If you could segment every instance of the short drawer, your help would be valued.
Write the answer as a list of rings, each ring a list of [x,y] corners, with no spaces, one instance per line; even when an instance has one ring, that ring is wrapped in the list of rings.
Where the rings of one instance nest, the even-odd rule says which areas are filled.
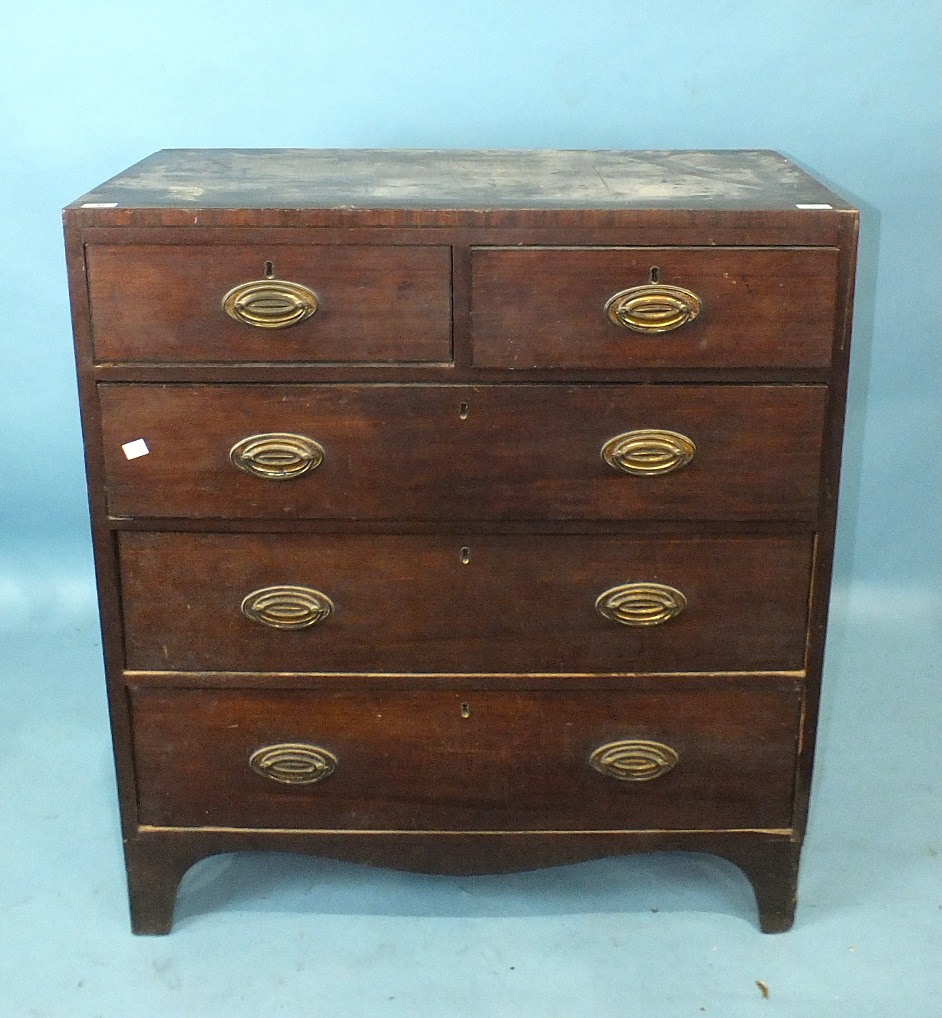
[[[88,246],[86,254],[95,359],[107,362],[451,362],[451,252],[448,246],[261,245],[196,245]]]
[[[762,368],[825,367],[830,363],[837,298],[838,250],[826,248],[479,248],[472,252],[473,363],[480,367],[519,369],[548,368]]]
[[[588,830],[735,828],[789,828],[800,702],[795,690],[716,691],[704,688],[654,693],[458,692],[441,691],[333,693],[246,690],[133,688],[131,698],[140,823],[149,825],[391,830]]]
[[[827,391],[823,386],[520,385],[490,386],[394,385],[106,385],[100,387],[109,512],[115,516],[360,519],[369,520],[571,519],[815,520],[818,505],[820,460]],[[149,453],[128,460],[124,446],[142,438]]]
[[[798,670],[803,669],[812,538],[806,535],[681,538],[549,535],[228,534],[124,532],[119,541],[127,668],[136,670],[286,671],[293,672],[613,672]]]

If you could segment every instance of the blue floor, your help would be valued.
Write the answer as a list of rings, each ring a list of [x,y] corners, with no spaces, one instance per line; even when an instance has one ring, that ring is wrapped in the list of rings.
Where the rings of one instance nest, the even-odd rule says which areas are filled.
[[[90,568],[84,547],[11,550],[0,564],[0,622],[2,694],[0,713],[0,1018],[257,1018],[284,1015],[294,1018],[638,1018],[936,1018],[940,1013],[939,664],[935,642],[938,608],[913,592],[855,589],[835,595],[811,825],[803,857],[798,915],[792,932],[770,937],[757,932],[751,889],[739,871],[722,860],[700,855],[658,855],[607,860],[505,877],[445,878],[410,875],[309,858],[275,855],[216,857],[190,870],[179,893],[174,931],[169,937],[133,937],[129,931]]]

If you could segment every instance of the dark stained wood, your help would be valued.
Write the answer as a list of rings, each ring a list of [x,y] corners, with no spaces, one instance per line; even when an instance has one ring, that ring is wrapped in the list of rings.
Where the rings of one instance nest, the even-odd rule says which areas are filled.
[[[216,209],[100,207],[89,208],[70,206],[62,215],[68,229],[76,229],[92,243],[104,231],[171,231],[182,236],[190,229],[250,231],[310,228],[327,231],[382,230],[411,230],[420,244],[428,231],[459,231],[463,243],[513,243],[507,236],[496,240],[491,231],[525,233],[520,243],[665,245],[796,245],[833,246],[841,242],[842,220],[853,221],[856,213],[849,210],[744,210],[731,217],[728,211],[693,209],[559,209],[554,211],[529,209],[452,210],[436,209],[270,209],[266,208]],[[472,238],[463,236],[468,233],[481,234]]]
[[[124,848],[130,908],[131,929],[134,934],[152,935],[169,934],[172,924],[176,893],[181,880],[189,868],[205,856],[215,854],[207,851],[208,843],[200,837],[186,841],[171,843],[163,836],[142,836],[136,834],[124,840]]]
[[[107,523],[106,492],[97,393],[89,355],[91,324],[85,275],[84,248],[81,231],[66,228],[66,255],[87,480],[109,715],[111,725],[121,826],[125,834],[135,829],[137,821],[129,706],[123,682],[123,626],[120,612],[118,564],[113,536]]]
[[[414,362],[451,360],[450,249],[446,246],[358,246],[316,245],[309,236],[306,243],[290,245],[153,245],[137,247],[90,246],[86,248],[95,358],[106,361],[233,361]],[[304,285],[315,292],[321,305],[309,319],[285,328],[261,328],[233,320],[222,309],[222,298],[235,286],[265,277],[266,262],[272,262],[275,277]]]
[[[284,672],[125,670],[124,677],[126,687],[238,690],[254,689],[349,693],[356,690],[413,692],[418,690],[483,692],[510,691],[535,691],[656,694],[667,688],[679,692],[696,692],[703,689],[704,677],[701,672],[665,673],[595,672],[591,673],[529,672],[473,673],[436,672],[432,673],[399,672],[345,673]],[[799,671],[782,672],[717,672],[709,675],[710,690],[743,693],[768,687],[801,695],[805,687],[804,674]]]
[[[331,858],[433,874],[462,874],[507,873],[578,862],[601,857],[666,850],[711,853],[738,865],[754,887],[760,927],[764,932],[781,932],[790,928],[794,919],[800,839],[793,832],[737,831],[530,833],[416,832],[314,832],[141,828],[126,842],[132,925],[134,932],[145,934],[169,934],[179,880],[196,861],[215,854],[253,850],[313,853]],[[737,895],[730,901],[730,911],[740,912]],[[225,877],[220,881],[224,905]]]
[[[799,838],[793,837],[786,839],[766,840],[761,846],[746,843],[730,844],[721,854],[740,867],[753,885],[759,910],[760,928],[764,933],[778,933],[788,931],[793,925],[797,902],[797,889],[801,842]]]
[[[193,532],[276,534],[280,533],[333,534],[338,532],[364,534],[452,534],[460,538],[473,534],[519,534],[620,535],[626,533],[625,521],[609,520],[465,520],[389,521],[349,520],[343,521],[297,518],[276,519],[260,518],[240,518],[228,519],[115,517],[109,519],[109,525],[117,531]],[[723,535],[771,535],[800,534],[813,536],[818,528],[812,522],[776,521],[763,520],[745,523],[733,521],[712,521],[702,526],[702,536]],[[690,530],[683,522],[640,519],[630,523],[631,536],[689,536]]]
[[[815,519],[826,388],[798,386],[386,386],[173,386],[101,385],[101,399],[110,514],[115,516],[244,517],[400,520],[501,519],[654,519],[721,520]],[[314,439],[326,450],[323,464],[304,475],[284,482],[255,477],[232,466],[228,453],[235,443],[257,432],[294,433]],[[601,448],[611,437],[645,427],[686,434],[698,447],[693,462],[669,475],[643,477],[615,470],[601,459]],[[128,461],[121,446],[142,437],[151,453]]]
[[[458,537],[369,535],[240,535],[123,533],[120,544],[127,666],[132,669],[435,672],[546,671],[551,672],[737,670],[798,670],[804,663],[806,614],[812,545],[807,536],[640,540],[623,537],[501,536]],[[307,630],[278,630],[247,619],[239,607],[250,592],[275,585],[303,586],[323,592],[334,602],[335,612]],[[657,582],[679,589],[689,602],[682,614],[660,625],[636,627],[615,623],[595,611],[596,598],[614,586],[635,582]],[[469,549],[470,563],[461,563],[462,547]]]
[[[839,287],[841,311],[835,324],[835,362],[829,392],[830,396],[826,424],[826,436],[821,471],[821,518],[809,609],[809,632],[807,665],[809,680],[807,685],[805,738],[802,743],[796,787],[796,826],[804,831],[808,813],[824,661],[836,533],[844,424],[847,398],[859,223],[858,217],[842,218],[842,261]]]
[[[667,683],[660,695],[612,694],[419,692],[387,694],[375,692],[305,694],[296,692],[169,690],[140,687],[132,691],[140,818],[145,825],[444,830],[591,830],[725,828],[787,828],[790,822],[799,696],[763,689],[736,693],[712,691],[707,680],[698,691],[674,692]],[[654,740],[672,747],[681,759],[671,771],[646,782],[620,781],[596,772],[587,761],[596,748],[624,739]],[[332,752],[339,762],[333,774],[314,785],[288,785],[257,775],[247,761],[258,748],[283,742],[312,744]]]
[[[468,347],[455,341],[456,361],[451,363],[368,364],[268,363],[189,363],[115,363],[95,364],[89,373],[100,382],[181,383],[254,383],[262,374],[266,383],[402,383],[411,381],[440,384],[470,383],[474,384],[507,383],[507,369],[481,369],[458,363]],[[562,382],[641,384],[741,384],[826,385],[831,373],[825,368],[692,368],[654,369],[650,368],[602,369],[533,369],[513,371],[514,384]]]
[[[833,550],[858,213],[776,153],[503,153],[186,150],[158,154],[69,206],[64,217],[106,664],[134,930],[168,932],[178,880],[197,859],[224,851],[292,850],[428,872],[504,872],[627,852],[709,851],[735,862],[753,881],[764,931],[790,927],[810,784]],[[240,721],[218,735],[234,768],[240,735],[267,721],[315,725],[326,702],[334,733],[393,754],[396,795],[386,804],[365,781],[321,830],[286,828],[304,813],[228,794],[213,772],[213,726],[231,709]],[[625,704],[684,744],[694,771],[673,770],[664,780],[701,782],[696,791],[651,809],[671,830],[640,829],[622,804],[656,802],[656,784],[632,801],[606,785],[622,829],[576,831],[577,821],[610,815],[558,761],[583,759],[580,740],[624,719]],[[698,271],[706,308],[696,323],[655,340],[658,358],[629,359],[594,334],[607,293],[596,292],[599,258],[613,258],[621,289],[625,270],[660,268],[665,283]],[[320,504],[286,482],[279,497],[246,495],[217,456],[232,426],[286,413],[331,435],[326,464],[304,481],[327,481],[331,501]],[[315,349],[302,331],[251,330],[250,341],[218,332],[221,289],[258,276],[269,259],[280,277],[326,265],[343,298],[310,281],[322,298],[328,345]],[[696,460],[639,497],[604,472],[594,444],[588,474],[581,451],[599,425],[628,417],[632,427],[701,428]],[[339,591],[336,613],[315,630],[279,634],[219,608],[247,582],[283,582],[284,571],[313,567]],[[606,622],[592,609],[601,573],[621,583],[636,565],[665,583],[676,570],[690,586],[687,612],[645,634]],[[338,830],[363,802],[438,824],[435,831]],[[144,461],[119,460],[114,442],[137,423],[172,441],[179,474],[170,469],[163,437]],[[201,795],[216,810],[271,825],[262,830],[210,828],[197,815]],[[177,765],[164,734],[202,754],[192,766],[209,784],[167,778]],[[513,834],[509,789],[520,778],[522,815],[570,827]],[[327,664],[268,640],[333,640]],[[169,798],[188,810],[193,827],[153,826]],[[233,250],[246,259],[243,280],[218,275]],[[457,395],[471,409],[466,421],[440,419]],[[463,719],[439,711],[455,702],[488,705]],[[211,278],[214,296],[191,314],[190,296]],[[364,595],[374,610],[354,620],[348,594]],[[589,603],[585,629],[572,617],[572,595]],[[460,760],[475,781],[461,784],[447,763]],[[474,747],[509,765],[501,779]],[[359,453],[383,449],[364,477]],[[366,277],[379,303],[358,301]],[[640,422],[653,412],[682,424]],[[135,740],[148,778],[139,784]],[[527,614],[521,594],[546,611]],[[480,829],[498,815],[507,829]],[[366,715],[380,701],[386,720]]]
[[[617,368],[826,366],[830,360],[835,312],[838,253],[836,249],[664,249],[577,249],[544,247],[519,249],[475,248],[472,253],[472,324],[473,364],[480,367],[525,368],[544,367]],[[661,283],[692,290],[704,304],[698,317],[673,331],[661,334],[641,334],[612,323],[603,312],[606,301],[616,293],[648,283],[655,266]]]
[[[62,216],[67,229],[77,229],[84,244],[130,246],[157,244],[252,243],[293,243],[299,229],[315,230],[321,243],[437,245],[451,243],[461,247],[526,245],[547,246],[704,246],[840,246],[846,222],[854,223],[854,213],[847,211],[741,211],[734,216],[722,211],[652,209],[584,210],[381,210],[377,209],[309,210],[238,209],[189,211],[184,209],[66,208]]]

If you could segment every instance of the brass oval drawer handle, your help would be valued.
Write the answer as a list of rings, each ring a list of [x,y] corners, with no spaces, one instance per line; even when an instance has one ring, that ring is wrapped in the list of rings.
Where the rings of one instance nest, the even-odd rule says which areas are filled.
[[[244,324],[261,328],[277,329],[289,327],[310,317],[318,310],[319,303],[316,294],[306,286],[293,282],[271,278],[245,282],[233,288],[222,298],[222,309],[232,318]]]
[[[300,586],[278,585],[259,589],[247,595],[241,603],[241,611],[248,619],[276,629],[294,630],[310,627],[326,619],[334,609],[333,603],[327,595],[315,589]]]
[[[286,784],[312,784],[323,780],[332,774],[338,765],[338,759],[327,750],[317,746],[301,743],[281,743],[259,748],[252,753],[248,761],[251,769],[261,776]]]
[[[289,433],[265,433],[248,436],[234,445],[229,452],[230,461],[239,469],[254,476],[272,480],[288,480],[296,478],[319,466],[324,458],[325,450],[319,443],[306,436]]]
[[[702,303],[699,297],[689,289],[658,283],[650,283],[621,291],[615,294],[606,302],[604,310],[610,321],[615,324],[634,331],[652,334],[667,332],[677,329],[696,318],[702,309]]]
[[[596,609],[607,619],[626,626],[643,627],[662,624],[678,616],[686,608],[687,600],[683,593],[675,588],[663,584],[638,582],[616,586],[602,593],[596,600]]]
[[[632,475],[647,476],[668,474],[685,466],[693,459],[696,452],[696,446],[690,438],[678,432],[655,429],[641,429],[614,436],[603,445],[601,452],[603,460],[611,467]]]
[[[598,772],[620,781],[641,782],[649,781],[659,777],[671,770],[679,761],[680,757],[676,750],[662,743],[644,740],[622,740],[598,747],[590,756],[589,763]]]

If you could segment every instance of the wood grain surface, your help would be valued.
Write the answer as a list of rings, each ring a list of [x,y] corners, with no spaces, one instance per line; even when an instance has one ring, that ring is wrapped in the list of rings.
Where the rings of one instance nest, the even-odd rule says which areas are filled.
[[[735,693],[712,691],[705,680],[701,690],[654,694],[474,693],[445,692],[317,694],[288,692],[134,689],[131,695],[141,820],[145,824],[220,826],[436,830],[593,830],[735,827],[780,828],[789,826],[799,702],[794,693],[771,689]],[[247,766],[250,754],[260,747],[283,742],[311,743],[331,751],[339,760],[334,774],[313,785],[286,785],[258,775]],[[587,759],[597,747],[622,739],[654,740],[673,747],[681,759],[671,771],[650,781],[625,783],[591,769]]]
[[[472,252],[472,284],[473,362],[476,366],[515,369],[538,367],[620,368],[825,366],[830,362],[836,306],[838,253],[836,249],[732,248],[475,248]],[[704,304],[698,317],[668,334],[641,334],[612,323],[604,313],[605,302],[616,293],[648,283],[654,267],[661,283],[692,290]]]
[[[803,668],[812,541],[808,536],[696,538],[585,537],[554,535],[461,535],[141,533],[121,534],[120,552],[127,666],[131,669],[331,672],[386,671],[390,672],[796,670]],[[280,585],[309,587],[332,599],[336,611],[307,630],[279,630],[247,619],[239,609],[243,599],[255,590]],[[594,608],[597,597],[614,586],[652,581],[680,589],[689,603],[682,614],[661,625],[631,628],[606,619]]]
[[[98,361],[190,362],[194,361],[307,362],[442,362],[451,360],[451,254],[448,246],[354,246],[316,245],[309,237],[307,245],[192,245],[155,244],[137,247],[90,246],[86,252],[95,356]],[[235,286],[263,278],[269,260],[277,278],[305,285],[317,295],[320,305],[313,317],[285,329],[260,328],[233,320],[222,310],[222,298]]]
[[[107,385],[100,386],[109,508],[113,516],[382,520],[557,519],[815,520],[817,509],[821,450],[827,392],[823,386],[371,385]],[[231,464],[228,451],[244,437],[265,432],[302,434],[324,447],[324,463],[300,477],[279,482],[245,473]],[[663,476],[633,476],[605,464],[600,451],[609,438],[634,430],[650,428],[681,432],[697,445],[690,464]],[[121,447],[143,437],[150,454],[128,460]]]

